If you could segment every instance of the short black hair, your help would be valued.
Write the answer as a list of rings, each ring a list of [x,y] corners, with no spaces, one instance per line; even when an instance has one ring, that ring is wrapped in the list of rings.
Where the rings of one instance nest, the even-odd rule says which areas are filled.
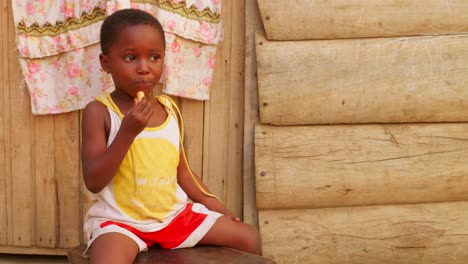
[[[120,33],[124,28],[128,26],[143,25],[148,25],[152,26],[160,32],[162,36],[164,48],[165,46],[165,39],[164,32],[162,26],[158,20],[152,15],[144,11],[136,9],[124,9],[117,11],[106,18],[101,26],[100,37],[101,52],[107,55],[111,46],[118,38]]]

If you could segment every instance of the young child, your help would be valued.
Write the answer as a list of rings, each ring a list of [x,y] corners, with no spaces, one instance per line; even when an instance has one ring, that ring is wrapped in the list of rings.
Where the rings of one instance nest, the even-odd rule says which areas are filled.
[[[151,91],[158,82],[163,71],[165,45],[164,32],[159,22],[151,15],[141,10],[128,9],[118,11],[105,19],[101,29],[101,49],[100,62],[103,70],[112,76],[115,86],[115,91],[88,104],[83,112],[82,125],[82,160],[84,180],[87,188],[93,193],[94,201],[87,214],[84,227],[89,239],[87,253],[92,263],[132,263],[139,252],[154,244],[170,249],[189,247],[197,245],[218,245],[258,254],[260,242],[258,232],[255,228],[244,223],[234,216],[213,196],[207,193],[207,189],[198,176],[191,174],[183,153],[179,129],[180,122],[175,104],[167,96],[151,97]],[[137,94],[140,90],[145,95],[141,100],[137,99]]]

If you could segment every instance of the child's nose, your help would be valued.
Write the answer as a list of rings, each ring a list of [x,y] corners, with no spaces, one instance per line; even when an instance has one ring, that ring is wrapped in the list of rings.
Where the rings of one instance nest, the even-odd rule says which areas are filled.
[[[149,72],[148,63],[146,60],[140,60],[138,64],[138,67],[137,72],[140,74],[148,73]]]

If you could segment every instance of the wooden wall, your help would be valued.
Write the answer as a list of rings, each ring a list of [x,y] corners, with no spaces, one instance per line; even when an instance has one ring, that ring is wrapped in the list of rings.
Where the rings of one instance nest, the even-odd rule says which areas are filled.
[[[333,39],[389,37],[428,35],[439,35],[463,33],[468,31],[468,19],[466,15],[468,8],[465,0],[455,0],[445,1],[441,0],[420,2],[416,0],[407,0],[389,1],[385,0],[373,1],[352,1],[340,0],[336,1],[320,0],[307,1],[300,0],[291,5],[286,7],[277,1],[258,0],[267,36],[271,40],[284,40]]]
[[[258,104],[257,74],[255,40],[255,33],[259,27],[263,27],[256,1],[252,0],[247,0],[245,4],[245,70],[245,76],[244,115],[244,140],[243,175],[244,183],[243,188],[244,204],[243,208],[244,222],[257,226],[258,224],[258,212],[256,207],[255,186],[255,148],[254,135],[255,126],[259,121]]]
[[[87,201],[84,195],[79,157],[80,145],[80,111],[52,116],[31,116],[28,92],[22,81],[15,44],[14,26],[11,11],[11,1],[2,1],[0,24],[1,36],[0,47],[2,61],[0,65],[0,78],[2,85],[0,96],[0,224],[0,253],[50,254],[65,254],[65,249],[83,242],[81,231],[82,220]],[[231,211],[242,217],[243,160],[244,78],[244,1],[233,1],[223,0],[222,17],[225,31],[224,40],[218,49],[211,97],[210,101],[202,102],[184,99],[178,99],[185,120],[186,132],[186,149],[192,169],[200,174],[212,192],[222,199]]]
[[[468,168],[466,164],[468,133],[468,51],[467,47],[468,33],[467,21],[468,1],[428,1],[423,4],[416,0],[392,1],[319,1],[300,0],[293,3],[277,0],[257,0],[263,27],[257,27],[255,38],[259,120],[255,130],[255,161],[256,195],[263,255],[283,263],[466,263],[468,259],[466,248],[468,244],[467,213]]]
[[[259,34],[258,57],[258,83],[260,90],[260,116],[263,123],[282,125],[338,123],[382,123],[405,122],[457,122],[466,120],[467,102],[461,98],[468,98],[466,73],[468,68],[468,35],[453,35],[420,37],[301,41],[262,41]],[[289,60],[283,60],[284,55]]]

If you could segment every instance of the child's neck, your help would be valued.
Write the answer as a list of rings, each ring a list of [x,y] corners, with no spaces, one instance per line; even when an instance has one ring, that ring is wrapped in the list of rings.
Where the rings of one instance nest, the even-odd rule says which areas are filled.
[[[112,99],[119,109],[121,113],[125,115],[128,110],[134,106],[134,98],[131,96],[123,92],[118,90],[114,90],[111,94],[111,97]]]
[[[126,93],[119,90],[114,90],[111,94],[112,97],[114,101],[118,101],[122,103],[127,103],[131,102],[133,103],[134,98]]]

